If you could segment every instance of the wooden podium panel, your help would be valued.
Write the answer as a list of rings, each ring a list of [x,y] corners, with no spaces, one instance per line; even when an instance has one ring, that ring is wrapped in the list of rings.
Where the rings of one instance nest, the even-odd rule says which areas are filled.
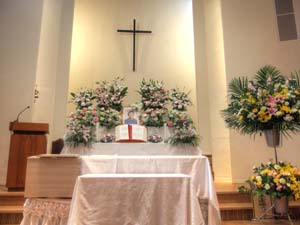
[[[40,197],[55,198],[71,198],[77,177],[81,175],[81,162],[80,158],[76,157],[57,157],[44,158],[37,156],[32,157],[28,158],[25,191],[25,197],[28,198]]]
[[[6,187],[9,189],[23,189],[25,186],[25,179],[27,162],[27,158],[31,156],[46,153],[47,149],[47,139],[46,134],[49,128],[48,124],[34,123],[23,123],[15,122],[10,124],[10,130],[13,132],[11,136],[10,145],[10,150],[9,155],[7,176]]]

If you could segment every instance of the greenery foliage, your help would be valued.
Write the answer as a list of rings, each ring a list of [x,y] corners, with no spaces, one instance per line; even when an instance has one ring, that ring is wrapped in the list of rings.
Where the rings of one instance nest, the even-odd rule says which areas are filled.
[[[230,83],[228,89],[230,102],[227,108],[221,112],[228,127],[236,130],[243,134],[255,135],[257,133],[265,130],[274,129],[284,134],[288,134],[288,132],[300,132],[300,87],[299,72],[295,72],[289,77],[283,76],[279,70],[272,66],[267,65],[260,69],[255,75],[253,80],[249,80],[245,77],[234,78]]]
[[[295,167],[289,163],[284,162],[280,162],[276,164],[270,162],[267,164],[262,164],[258,167],[253,167],[253,175],[246,181],[249,185],[249,188],[243,186],[239,187],[239,192],[251,192],[255,194],[260,196],[269,195],[275,198],[280,198],[284,196],[292,196],[296,200],[300,199],[300,171]]]

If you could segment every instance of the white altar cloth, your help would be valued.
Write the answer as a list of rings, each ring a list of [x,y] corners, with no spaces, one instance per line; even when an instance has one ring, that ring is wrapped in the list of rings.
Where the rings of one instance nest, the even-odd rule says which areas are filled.
[[[26,199],[24,206],[23,219],[20,225],[65,225],[67,224],[70,207],[70,199],[65,200],[59,199]]]
[[[201,213],[198,202],[193,189],[191,187],[190,176],[182,174],[89,174],[78,177],[74,190],[69,218],[68,225],[142,225],[205,225]]]
[[[151,173],[155,174],[168,173],[180,173],[188,175],[191,177],[191,185],[198,199],[204,220],[208,220],[208,225],[220,225],[221,223],[219,208],[209,163],[207,157],[203,156],[160,156],[156,155],[148,156],[132,156],[104,155],[97,155],[95,156],[80,156],[78,166],[79,170],[78,175],[103,173],[112,174],[136,173],[147,174]],[[31,225],[41,225],[36,223],[27,223]],[[57,223],[52,225],[58,225]]]
[[[155,174],[164,173],[181,173],[191,176],[192,187],[194,188],[196,195],[199,200],[203,215],[208,221],[208,225],[217,225],[221,224],[219,208],[218,202],[215,190],[209,162],[206,156],[192,156],[82,156],[81,159],[82,163],[81,168],[81,174],[90,174],[105,173],[151,173]]]
[[[176,146],[168,144],[162,143],[94,143],[90,148],[82,146],[80,146],[73,148],[66,146],[62,149],[62,154],[70,154],[91,155],[200,155],[201,151],[199,147],[196,147],[188,145],[178,145]]]

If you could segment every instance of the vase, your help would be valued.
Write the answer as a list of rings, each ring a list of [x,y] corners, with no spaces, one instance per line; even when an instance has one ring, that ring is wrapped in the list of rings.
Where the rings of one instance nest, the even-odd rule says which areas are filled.
[[[280,141],[280,132],[274,129],[268,129],[270,130],[265,130],[264,133],[266,141],[268,147],[272,147],[274,150],[274,154],[275,162],[278,163],[277,150],[278,145],[279,147]]]
[[[107,131],[106,127],[99,126],[101,125],[98,123],[96,125],[95,135],[96,139],[96,142],[99,142],[103,136],[107,133]]]
[[[284,196],[280,198],[275,198],[274,201],[274,209],[276,214],[284,215],[288,213],[289,209],[288,202],[288,197],[286,196]]]
[[[278,147],[280,143],[280,132],[276,130],[271,129],[269,130],[265,130],[264,133],[266,141],[268,147]]]
[[[165,123],[163,127],[157,127],[147,126],[147,135],[148,137],[152,135],[158,135],[162,137],[163,141],[167,141],[169,137],[173,135],[174,131],[174,129],[169,127],[168,127]]]

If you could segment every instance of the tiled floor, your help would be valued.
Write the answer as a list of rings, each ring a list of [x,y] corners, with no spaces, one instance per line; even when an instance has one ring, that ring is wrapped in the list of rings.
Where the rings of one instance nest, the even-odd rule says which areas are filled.
[[[286,220],[264,220],[259,222],[257,221],[225,221],[221,224],[224,225],[290,225],[290,223]],[[296,225],[300,225],[300,221],[293,221],[293,224]]]

